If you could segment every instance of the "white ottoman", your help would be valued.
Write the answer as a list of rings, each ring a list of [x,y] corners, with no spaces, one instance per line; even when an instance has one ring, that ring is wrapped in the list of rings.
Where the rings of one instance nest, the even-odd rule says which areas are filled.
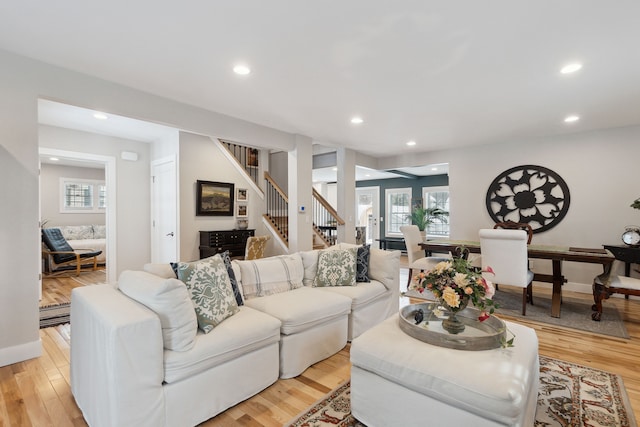
[[[404,333],[398,326],[398,317],[394,316],[372,328],[354,340],[351,347],[351,409],[354,417],[369,427],[426,426],[444,427],[449,426],[514,426],[529,427],[534,425],[539,376],[538,341],[534,329],[506,321],[509,330],[516,336],[513,348],[478,351],[455,350],[431,345],[415,339]]]

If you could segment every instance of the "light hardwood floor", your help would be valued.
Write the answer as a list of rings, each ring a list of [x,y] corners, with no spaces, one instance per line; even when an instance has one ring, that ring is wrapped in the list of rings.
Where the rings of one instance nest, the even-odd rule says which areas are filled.
[[[70,329],[69,324],[41,330],[40,334],[43,342],[43,357],[0,368],[0,426],[77,426],[86,425],[70,393],[69,380],[69,363]],[[635,416],[640,419],[640,371],[637,367],[640,356],[640,301],[612,298],[604,304],[615,304],[621,313],[631,338],[627,340],[580,332],[528,321],[519,321],[535,329],[540,343],[539,354],[573,362],[616,373],[622,376]],[[282,426],[344,380],[348,379],[350,374],[349,350],[348,346],[335,355],[309,368],[300,376],[292,379],[280,380],[257,395],[233,407],[202,424],[204,426]],[[590,300],[588,295],[567,293],[574,297]],[[410,304],[409,299],[402,297],[401,304]],[[406,276],[400,285],[406,284]],[[545,291],[536,289],[536,293]]]

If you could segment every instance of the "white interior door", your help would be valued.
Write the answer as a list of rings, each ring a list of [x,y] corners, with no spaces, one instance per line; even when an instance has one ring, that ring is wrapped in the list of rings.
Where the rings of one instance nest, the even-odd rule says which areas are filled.
[[[377,187],[360,187],[356,188],[356,226],[362,226],[366,227],[366,235],[365,239],[366,243],[378,248],[380,243],[375,240],[379,238],[379,223],[380,219],[379,206],[379,193],[380,189]]]
[[[178,227],[177,214],[178,210],[177,201],[177,179],[175,158],[171,157],[152,162],[152,175],[151,184],[152,206],[151,257],[153,263],[166,263],[178,261]]]

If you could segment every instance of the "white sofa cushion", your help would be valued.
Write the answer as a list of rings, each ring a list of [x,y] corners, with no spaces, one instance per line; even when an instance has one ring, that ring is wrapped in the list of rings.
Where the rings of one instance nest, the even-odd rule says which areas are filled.
[[[98,239],[106,239],[106,225],[94,225],[92,226],[93,230],[93,238]]]
[[[303,264],[304,271],[303,282],[304,286],[312,286],[316,275],[317,269],[318,256],[319,252],[318,250],[313,250],[309,251],[304,251],[300,252],[301,257]]]
[[[315,278],[312,285],[316,287],[335,286],[356,286],[356,268],[357,248],[329,250],[320,250],[318,257],[317,269]]]
[[[382,283],[389,290],[394,291],[398,289],[399,274],[397,265],[398,265],[400,257],[400,251],[389,251],[372,248],[370,254],[369,276],[371,280],[376,280]]]
[[[148,263],[143,266],[144,271],[157,276],[164,278],[176,278],[176,275],[170,264],[166,263]]]
[[[94,239],[94,233],[92,225],[69,225],[67,226],[62,226],[58,227],[61,231],[64,237],[67,241],[72,240]]]
[[[324,287],[317,288],[318,290],[322,290],[330,292],[334,292],[352,299],[352,311],[356,310],[358,306],[365,305],[379,298],[388,292],[385,286],[380,281],[371,281],[369,282],[364,282],[360,283],[356,286],[346,286]]]
[[[302,286],[304,272],[302,260],[299,253],[294,254],[258,259],[256,260],[234,261],[241,271],[240,276],[245,301],[257,297],[261,297],[271,295],[296,289]]]
[[[250,299],[245,302],[246,305],[268,314],[282,321],[281,334],[286,335],[295,334],[349,313],[352,302],[350,298],[334,293],[321,291],[317,289],[306,287],[302,287],[297,289],[264,297]]]
[[[219,254],[208,258],[190,263],[178,262],[178,278],[185,283],[195,306],[198,325],[203,332],[208,333],[226,319],[239,311],[225,263]]]
[[[158,315],[162,328],[164,348],[180,352],[187,351],[193,347],[197,331],[197,324],[196,315],[186,286],[180,281],[174,278],[165,279],[142,271],[123,271],[119,277],[118,286],[121,292],[136,301],[146,306]]]
[[[239,312],[226,321],[220,324],[208,334],[198,333],[193,348],[186,352],[164,351],[164,382],[172,383],[189,377],[263,347],[280,340],[280,321],[273,317],[248,307],[240,307]]]

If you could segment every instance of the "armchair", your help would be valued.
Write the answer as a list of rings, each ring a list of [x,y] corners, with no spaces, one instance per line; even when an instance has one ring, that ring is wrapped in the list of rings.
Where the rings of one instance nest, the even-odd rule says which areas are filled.
[[[66,240],[58,228],[42,229],[42,241],[44,245],[42,252],[45,259],[45,274],[51,275],[56,273],[70,270],[70,268],[75,269],[76,275],[80,275],[82,265],[93,265],[92,271],[97,269],[97,256],[103,252],[90,249],[80,249],[74,250]]]
[[[252,260],[256,259],[263,258],[265,251],[267,242],[270,240],[270,236],[266,235],[262,236],[250,236],[247,240],[245,251],[245,260]]]

